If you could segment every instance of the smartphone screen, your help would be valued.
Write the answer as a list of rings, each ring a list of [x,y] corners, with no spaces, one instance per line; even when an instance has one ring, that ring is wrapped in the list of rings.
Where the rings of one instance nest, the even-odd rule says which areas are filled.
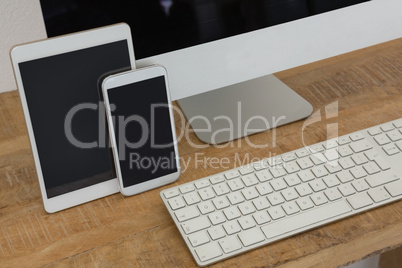
[[[178,169],[174,145],[175,142],[172,131],[172,125],[165,80],[164,75],[109,89],[107,92],[114,129],[118,155],[118,161],[120,165],[123,187],[127,187],[177,172]]]

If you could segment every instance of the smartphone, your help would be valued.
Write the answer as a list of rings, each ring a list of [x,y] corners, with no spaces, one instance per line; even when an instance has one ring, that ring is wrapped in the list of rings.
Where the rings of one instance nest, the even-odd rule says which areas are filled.
[[[180,166],[173,115],[173,107],[171,103],[166,70],[161,66],[154,66],[146,68],[139,69],[109,76],[102,81],[102,92],[104,101],[116,171],[121,193],[127,196],[136,194],[176,181],[180,174]]]

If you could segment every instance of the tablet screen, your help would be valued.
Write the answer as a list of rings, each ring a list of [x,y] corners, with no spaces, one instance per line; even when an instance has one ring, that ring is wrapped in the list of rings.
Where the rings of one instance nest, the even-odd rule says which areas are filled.
[[[37,148],[48,198],[50,198],[83,188],[115,178],[112,154],[109,147],[109,141],[103,107],[100,103],[100,93],[98,87],[98,81],[101,76],[116,70],[131,69],[127,40],[123,40],[115,42],[96,46],[66,53],[19,63],[19,66]]]

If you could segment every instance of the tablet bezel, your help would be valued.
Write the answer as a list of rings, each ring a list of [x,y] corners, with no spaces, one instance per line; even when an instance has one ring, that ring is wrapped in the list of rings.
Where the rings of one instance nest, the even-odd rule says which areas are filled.
[[[135,70],[135,59],[130,27],[124,23],[120,23],[114,25],[52,38],[26,44],[14,46],[10,52],[12,63],[24,114],[37,173],[43,201],[45,210],[50,213],[56,212],[65,209],[115,193],[119,192],[117,177],[112,179],[54,197],[48,198],[36,143],[26,97],[19,67],[19,63],[57,55],[65,53],[98,46],[123,40],[127,40],[131,68]]]

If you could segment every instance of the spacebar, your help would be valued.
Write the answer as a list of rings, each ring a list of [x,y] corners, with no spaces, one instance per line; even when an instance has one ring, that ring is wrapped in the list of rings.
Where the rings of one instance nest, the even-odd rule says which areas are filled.
[[[334,203],[319,207],[297,215],[260,227],[268,239],[290,232],[294,231],[325,220],[332,218],[351,211],[352,210],[348,204],[344,200]]]

